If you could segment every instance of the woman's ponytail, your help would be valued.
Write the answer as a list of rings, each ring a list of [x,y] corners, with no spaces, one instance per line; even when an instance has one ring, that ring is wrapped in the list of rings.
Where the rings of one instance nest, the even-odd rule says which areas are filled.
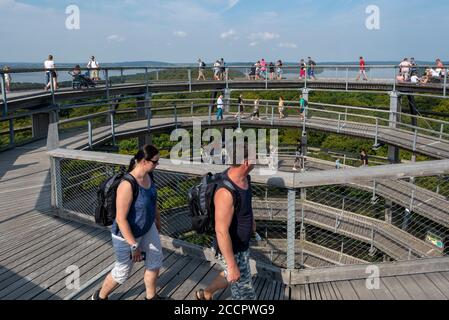
[[[136,163],[136,159],[134,156],[130,161],[130,163],[127,171],[128,173],[132,171],[135,167]]]
[[[135,167],[137,163],[141,161],[142,159],[151,160],[155,155],[159,154],[159,151],[155,146],[151,145],[144,145],[136,154],[130,161],[130,163],[128,169],[128,173],[132,171]]]

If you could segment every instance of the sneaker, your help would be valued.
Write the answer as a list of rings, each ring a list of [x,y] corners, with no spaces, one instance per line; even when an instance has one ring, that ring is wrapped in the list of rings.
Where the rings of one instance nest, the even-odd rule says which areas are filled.
[[[91,300],[108,300],[108,298],[102,299],[101,299],[99,295],[100,293],[100,289],[99,289],[95,291],[91,297]]]

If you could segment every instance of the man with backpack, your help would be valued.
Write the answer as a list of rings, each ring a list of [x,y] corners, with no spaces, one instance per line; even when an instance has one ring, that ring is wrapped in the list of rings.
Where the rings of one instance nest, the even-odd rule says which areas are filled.
[[[215,192],[211,192],[213,211],[212,219],[216,236],[215,247],[218,259],[224,270],[212,282],[207,288],[198,290],[196,294],[197,300],[212,300],[215,292],[226,288],[230,285],[233,300],[255,300],[255,295],[249,262],[249,244],[251,236],[256,229],[252,206],[252,191],[249,173],[253,170],[256,156],[248,153],[248,143],[242,145],[235,144],[231,157],[233,163],[229,169],[215,177],[213,184]]]

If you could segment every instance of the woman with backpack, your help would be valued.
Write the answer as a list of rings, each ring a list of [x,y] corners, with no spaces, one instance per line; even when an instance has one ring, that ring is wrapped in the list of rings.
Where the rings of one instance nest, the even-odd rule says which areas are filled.
[[[114,248],[116,260],[114,267],[104,281],[101,288],[92,295],[92,300],[107,300],[110,293],[119,285],[124,283],[129,276],[134,263],[144,261],[145,265],[144,281],[146,289],[146,300],[161,300],[156,291],[156,282],[163,259],[162,249],[159,235],[160,227],[160,215],[157,205],[157,190],[152,177],[152,173],[158,164],[160,156],[157,148],[151,145],[144,145],[131,160],[127,174],[117,187],[116,196],[116,217],[112,227],[112,243]]]

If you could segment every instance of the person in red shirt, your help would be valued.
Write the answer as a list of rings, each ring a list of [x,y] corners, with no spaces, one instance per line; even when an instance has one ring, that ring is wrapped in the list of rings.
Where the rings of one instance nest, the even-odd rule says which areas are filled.
[[[365,61],[363,57],[361,55],[359,65],[360,63],[360,68],[356,81],[359,81],[361,76],[362,74],[364,78],[364,80],[368,81],[367,75],[366,74],[365,65]]]

